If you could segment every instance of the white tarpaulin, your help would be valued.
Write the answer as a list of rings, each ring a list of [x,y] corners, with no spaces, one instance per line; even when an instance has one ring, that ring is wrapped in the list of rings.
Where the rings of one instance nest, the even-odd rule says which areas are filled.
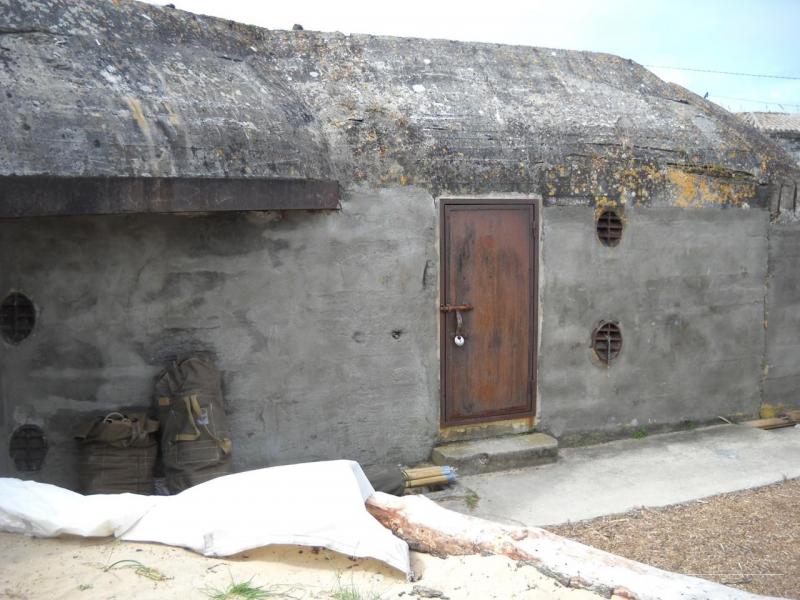
[[[147,496],[124,494],[84,496],[52,485],[0,477],[0,530],[45,537],[69,534],[87,537],[114,535],[124,540],[154,542],[185,547],[209,556],[226,556],[257,547],[275,544],[293,544],[324,547],[350,556],[375,558],[409,574],[408,545],[377,522],[366,510],[363,502],[375,492],[357,462],[340,460],[268,468],[224,476],[199,485],[173,496]]]

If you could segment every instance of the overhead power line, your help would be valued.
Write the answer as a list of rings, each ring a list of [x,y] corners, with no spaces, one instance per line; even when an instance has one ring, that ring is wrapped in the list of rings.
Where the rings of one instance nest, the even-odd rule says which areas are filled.
[[[792,106],[796,108],[800,107],[800,103],[792,102],[781,102],[760,100],[740,98],[736,97],[730,97],[719,95],[713,94],[709,94],[709,98],[717,98],[736,101],[753,103],[760,104],[773,105],[782,107],[785,106]]]
[[[789,80],[800,80],[800,76],[789,76],[735,72],[713,70],[705,69],[681,67],[658,65],[644,65],[645,67],[652,68],[670,69],[672,70],[696,72],[718,74],[736,76],[762,78],[780,79]]]

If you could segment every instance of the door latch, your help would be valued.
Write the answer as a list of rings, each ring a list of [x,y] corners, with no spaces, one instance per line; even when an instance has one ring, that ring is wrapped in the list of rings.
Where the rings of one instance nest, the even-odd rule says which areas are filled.
[[[451,305],[447,304],[440,305],[440,312],[465,312],[473,310],[473,306],[471,304]]]
[[[463,347],[465,343],[465,339],[463,335],[463,318],[462,313],[473,309],[472,305],[468,304],[456,305],[441,304],[440,307],[440,311],[445,312],[455,312],[456,316],[456,331],[453,340],[456,346]]]

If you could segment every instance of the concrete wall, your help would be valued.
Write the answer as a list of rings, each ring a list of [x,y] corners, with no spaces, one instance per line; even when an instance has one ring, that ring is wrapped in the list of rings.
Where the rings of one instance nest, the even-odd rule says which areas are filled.
[[[4,449],[12,429],[25,422],[41,424],[52,443],[45,469],[34,477],[72,487],[75,483],[75,447],[69,431],[87,415],[149,403],[153,376],[170,357],[200,350],[214,353],[222,372],[235,445],[236,469],[344,456],[366,463],[422,461],[428,457],[439,427],[438,298],[438,211],[432,195],[413,186],[377,190],[365,187],[345,189],[342,211],[229,214],[202,216],[158,215],[33,219],[0,222],[0,293],[22,290],[35,301],[40,315],[34,334],[18,346],[0,346],[0,415]],[[625,230],[620,245],[610,249],[597,241],[592,203],[557,198],[542,210],[540,287],[542,323],[538,374],[540,427],[566,440],[590,432],[615,432],[628,427],[672,425],[739,413],[755,415],[762,400],[789,405],[800,378],[798,324],[798,223],[788,218],[770,225],[770,213],[765,208],[625,206]],[[619,320],[624,338],[622,354],[608,368],[593,360],[589,335],[600,320]],[[0,455],[0,473],[16,475],[5,449]],[[763,331],[768,265],[769,330]]]
[[[782,186],[775,217],[769,232],[769,272],[767,292],[767,309],[765,319],[767,326],[766,338],[767,342],[763,387],[763,402],[775,406],[800,407],[800,318],[800,208],[797,204],[797,182]]]
[[[19,423],[32,422],[42,425],[52,445],[43,470],[34,478],[70,486],[75,484],[75,446],[68,433],[86,414],[149,403],[153,377],[164,362],[176,354],[207,349],[218,357],[234,436],[234,466],[238,469],[325,458],[354,458],[364,463],[421,461],[428,456],[438,425],[438,330],[437,215],[432,196],[410,187],[381,191],[349,190],[340,212],[251,213],[194,217],[162,215],[17,220],[0,222],[0,249],[4,258],[0,274],[0,294],[15,288],[31,296],[40,311],[35,333],[17,347],[1,345],[0,394],[3,437],[0,473],[17,475],[7,456],[8,436]]]
[[[764,349],[763,315],[767,256],[767,210],[704,208],[696,209],[628,207],[624,214],[628,224],[618,247],[603,247],[595,237],[593,211],[586,206],[555,206],[544,210],[542,291],[543,315],[539,378],[542,426],[557,436],[686,421],[700,421],[740,412],[756,414],[760,401],[759,381]],[[623,336],[622,354],[607,367],[591,360],[590,336],[599,320],[619,320]]]
[[[0,223],[3,256],[11,259],[0,272],[0,290],[21,289],[33,298],[40,312],[35,334],[17,347],[3,345],[0,380],[4,434],[25,421],[43,425],[52,445],[45,469],[35,477],[74,486],[75,447],[68,433],[87,414],[149,403],[152,377],[169,357],[196,351],[212,351],[222,370],[234,436],[236,469],[316,459],[350,456],[365,463],[422,461],[428,456],[439,425],[438,336],[438,215],[432,196],[409,186],[379,191],[363,188],[346,191],[342,212],[251,213],[192,217],[163,215],[18,220]],[[562,437],[625,427],[695,421],[758,410],[764,345],[763,321],[769,213],[760,209],[629,207],[625,210],[626,228],[619,247],[605,248],[595,237],[593,208],[586,205],[555,205],[543,209],[541,275],[542,327],[539,369],[540,427]],[[607,368],[592,360],[590,333],[600,319],[620,321],[624,338],[622,355]],[[786,326],[772,333],[775,370],[767,389],[778,390],[782,367],[796,374]],[[782,319],[793,319],[797,274],[785,268],[786,278],[770,285],[772,302],[786,307]],[[773,232],[772,247],[793,248],[796,224],[784,234]],[[14,473],[4,451],[0,465],[4,473]]]
[[[800,223],[775,224],[770,231],[770,274],[768,291],[767,336],[767,352],[763,386],[764,402],[773,405],[800,406],[800,322]]]

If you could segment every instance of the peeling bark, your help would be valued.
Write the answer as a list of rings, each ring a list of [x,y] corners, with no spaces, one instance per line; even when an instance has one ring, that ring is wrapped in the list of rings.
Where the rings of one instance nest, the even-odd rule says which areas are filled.
[[[752,600],[765,597],[698,578],[669,572],[599,550],[556,535],[542,529],[507,526],[451,511],[422,496],[397,497],[377,492],[367,500],[367,508],[381,523],[407,542],[412,549],[438,555],[497,554],[528,563],[543,573],[570,587],[586,589],[607,597],[625,598],[629,600]]]

